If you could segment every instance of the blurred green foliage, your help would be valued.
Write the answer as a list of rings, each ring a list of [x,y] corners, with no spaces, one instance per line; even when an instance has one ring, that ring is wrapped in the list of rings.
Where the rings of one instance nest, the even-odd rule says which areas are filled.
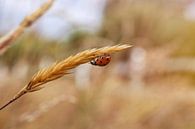
[[[143,41],[145,45],[150,47],[162,45],[176,41],[177,41],[181,38],[183,38],[182,33],[185,26],[184,27],[185,22],[183,18],[180,14],[179,16],[174,9],[168,9],[165,7],[157,3],[143,2],[142,0],[143,3],[136,2],[131,4],[124,2],[112,3],[110,5],[107,9],[103,26],[100,32],[100,35],[104,37],[113,39],[116,41],[134,41],[136,45],[137,44],[141,44],[139,39],[143,39]]]
[[[64,42],[54,41],[50,41],[46,39],[44,39],[33,33],[26,34],[21,37],[21,38],[11,45],[11,46],[0,58],[0,62],[8,67],[10,71],[11,71],[14,66],[20,61],[26,61],[31,67],[35,65],[37,66],[42,58],[46,57],[52,59],[57,60],[62,59],[67,56],[74,53],[78,52],[82,47],[88,34],[81,32],[76,32],[67,40],[62,41]]]
[[[30,65],[36,64],[45,56],[54,59],[54,60],[63,58],[71,54],[87,48],[95,47],[119,43],[129,43],[137,46],[141,46],[147,48],[157,47],[168,46],[170,45],[170,49],[173,49],[172,56],[195,56],[195,39],[194,35],[195,29],[195,22],[189,21],[186,20],[183,15],[184,8],[180,5],[175,6],[175,4],[169,3],[164,2],[160,0],[150,2],[142,0],[140,1],[132,1],[132,2],[120,0],[113,0],[108,2],[105,12],[103,21],[102,26],[99,31],[95,34],[91,34],[81,31],[77,31],[74,33],[67,39],[60,43],[57,41],[49,41],[38,36],[34,32],[25,35],[13,45],[11,47],[1,58],[1,62],[7,65],[11,69],[18,60],[27,60]],[[97,38],[99,37],[112,41],[114,41],[114,43],[107,42],[106,40],[101,40]],[[172,45],[176,46],[176,50],[172,48]]]

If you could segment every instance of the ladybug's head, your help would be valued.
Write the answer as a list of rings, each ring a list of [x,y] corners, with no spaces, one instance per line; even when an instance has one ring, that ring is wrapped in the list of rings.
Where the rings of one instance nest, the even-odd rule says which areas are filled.
[[[91,60],[90,62],[92,65],[96,65],[96,61],[95,60]]]

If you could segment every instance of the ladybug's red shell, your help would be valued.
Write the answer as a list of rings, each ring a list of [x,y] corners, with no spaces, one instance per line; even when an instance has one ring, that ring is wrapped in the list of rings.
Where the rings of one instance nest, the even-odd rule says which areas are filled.
[[[90,62],[92,65],[103,66],[107,65],[107,63],[108,65],[111,60],[111,56],[109,54],[105,54],[100,56],[99,56],[95,58],[95,59]]]

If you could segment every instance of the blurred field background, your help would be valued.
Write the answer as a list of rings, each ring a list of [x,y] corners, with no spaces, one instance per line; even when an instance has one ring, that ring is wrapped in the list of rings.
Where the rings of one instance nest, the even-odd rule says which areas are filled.
[[[11,98],[28,82],[33,74],[41,68],[48,66],[57,60],[60,60],[85,49],[117,44],[132,44],[134,47],[128,50],[113,54],[111,63],[105,67],[97,67],[87,64],[80,66],[64,77],[55,81],[50,82],[46,88],[40,91],[27,95],[0,112],[0,129],[86,129],[195,129],[195,123],[195,30],[195,1],[191,0],[83,0],[56,0],[53,7],[20,37],[0,58],[0,105],[2,105]],[[2,36],[18,25],[23,18],[41,5],[45,1],[20,0],[22,1],[4,0],[0,0],[0,35]]]

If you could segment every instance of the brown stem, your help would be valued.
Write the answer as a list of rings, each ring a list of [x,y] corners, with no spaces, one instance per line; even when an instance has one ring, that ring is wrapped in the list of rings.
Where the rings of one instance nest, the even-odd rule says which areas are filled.
[[[24,89],[25,90],[21,90],[16,96],[13,96],[15,97],[1,107],[0,106],[0,110],[4,109],[6,107],[21,97],[28,92]]]

